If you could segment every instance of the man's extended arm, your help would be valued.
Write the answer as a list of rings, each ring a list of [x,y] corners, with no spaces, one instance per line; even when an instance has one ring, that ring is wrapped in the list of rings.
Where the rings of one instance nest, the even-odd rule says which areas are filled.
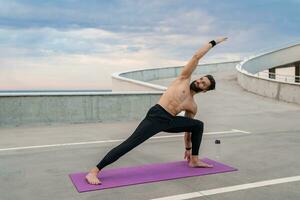
[[[185,148],[184,159],[187,159],[188,163],[191,159],[191,155],[192,156],[191,152],[192,146],[191,137],[191,133],[189,132],[185,132],[184,138]],[[185,117],[193,118],[194,116],[194,114],[190,112],[186,111],[185,112]]]
[[[192,147],[191,138],[191,133],[189,132],[185,132],[184,139],[185,144],[185,148],[191,148]]]
[[[185,132],[184,138],[185,148],[190,148],[192,147],[191,138],[191,133],[189,132]],[[186,111],[185,110],[185,115],[184,115],[185,117],[194,118],[195,115],[193,113]]]
[[[184,67],[181,72],[180,76],[184,78],[189,78],[193,72],[196,68],[200,59],[214,46],[210,43],[207,43],[195,53],[191,59]],[[226,38],[219,38],[215,40],[216,44],[220,44],[219,43],[224,41],[228,38],[224,37]]]

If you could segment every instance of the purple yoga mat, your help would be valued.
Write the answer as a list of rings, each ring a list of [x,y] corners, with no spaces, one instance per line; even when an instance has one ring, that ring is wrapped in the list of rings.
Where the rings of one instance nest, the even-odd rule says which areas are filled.
[[[206,158],[201,161],[214,165],[214,168],[189,168],[187,161],[181,161],[166,163],[148,164],[148,165],[129,167],[124,168],[104,169],[100,172],[98,176],[103,184],[99,185],[94,185],[88,184],[85,178],[87,172],[73,173],[69,175],[78,192],[85,192],[95,190],[100,190],[110,188],[139,184],[144,183],[161,181],[165,180],[176,179],[185,177],[198,176],[210,174],[222,173],[227,172],[236,171],[237,169]]]

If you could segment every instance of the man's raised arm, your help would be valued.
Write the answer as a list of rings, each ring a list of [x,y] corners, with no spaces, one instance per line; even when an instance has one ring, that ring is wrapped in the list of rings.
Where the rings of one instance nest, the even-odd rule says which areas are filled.
[[[184,78],[189,78],[193,72],[196,68],[200,59],[215,45],[220,43],[226,40],[227,39],[226,37],[222,37],[215,40],[213,40],[206,44],[202,47],[195,53],[191,59],[183,68],[181,72],[180,76]]]

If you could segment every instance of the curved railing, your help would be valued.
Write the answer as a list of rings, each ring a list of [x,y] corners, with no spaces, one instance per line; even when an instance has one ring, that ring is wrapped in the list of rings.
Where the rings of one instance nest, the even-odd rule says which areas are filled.
[[[261,54],[244,59],[243,61],[236,65],[238,82],[242,87],[248,91],[264,96],[272,98],[289,102],[296,103],[300,104],[300,84],[295,82],[288,82],[284,80],[273,79],[266,77],[259,76],[261,71],[268,70],[268,69],[296,62],[300,60],[300,43],[299,43],[271,51],[266,52]]]
[[[300,78],[300,76],[290,75],[278,73],[274,73],[267,71],[261,71],[263,72],[259,72],[255,74],[257,77],[270,79],[273,80],[275,79],[276,81],[288,83],[295,84],[300,84],[299,82]],[[275,77],[273,78],[268,78],[270,77]],[[299,81],[296,81],[297,80]]]

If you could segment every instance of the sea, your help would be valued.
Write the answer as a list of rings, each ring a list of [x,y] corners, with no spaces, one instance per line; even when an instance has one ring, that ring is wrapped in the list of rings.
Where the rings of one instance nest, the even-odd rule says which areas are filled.
[[[2,93],[2,95],[6,95],[15,94],[13,95],[22,94],[36,94],[40,93],[47,94],[51,94],[56,93],[54,94],[73,93],[78,93],[82,92],[86,93],[91,92],[112,92],[112,90],[110,89],[103,89],[99,90],[0,90],[0,97]]]
[[[27,92],[31,92],[29,93],[34,92],[110,92],[113,90],[109,89],[106,89],[102,90],[0,90],[0,92],[9,93],[16,93],[20,92],[22,93]]]

